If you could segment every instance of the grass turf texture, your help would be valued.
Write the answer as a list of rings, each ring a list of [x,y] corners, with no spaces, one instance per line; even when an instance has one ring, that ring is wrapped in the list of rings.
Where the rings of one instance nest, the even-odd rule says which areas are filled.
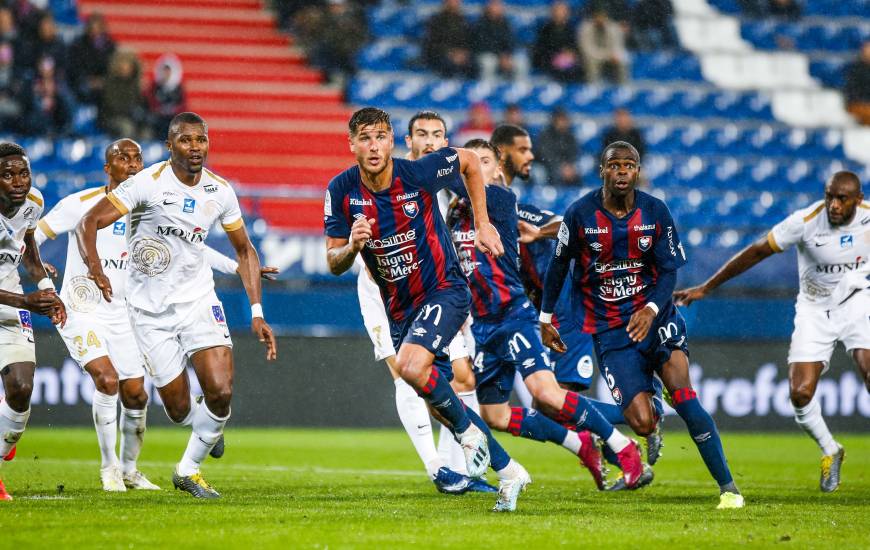
[[[149,429],[140,467],[163,491],[110,494],[100,491],[98,452],[93,429],[31,429],[23,436],[15,461],[2,466],[0,474],[16,500],[0,504],[0,548],[65,547],[220,547],[423,547],[550,548],[558,545],[604,547],[720,547],[741,544],[795,547],[855,548],[868,546],[870,483],[870,436],[841,437],[847,451],[842,487],[833,495],[818,491],[819,454],[814,444],[802,434],[725,434],[724,442],[735,479],[746,496],[748,509],[717,512],[718,493],[690,439],[672,423],[653,485],[638,492],[597,493],[589,477],[563,449],[500,435],[510,452],[527,467],[533,479],[514,514],[492,514],[494,495],[471,494],[458,497],[440,495],[426,478],[406,436],[400,431],[228,429],[226,457],[206,462],[203,475],[224,495],[220,501],[202,502],[171,488],[171,469],[183,450],[189,431],[178,429]]]

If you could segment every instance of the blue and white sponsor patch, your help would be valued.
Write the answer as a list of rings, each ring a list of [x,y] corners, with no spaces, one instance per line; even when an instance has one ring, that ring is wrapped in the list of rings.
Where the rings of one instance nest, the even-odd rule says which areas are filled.
[[[125,235],[126,231],[126,222],[122,221],[116,221],[113,226],[113,235]]]
[[[219,305],[213,305],[212,308],[213,317],[218,324],[226,324],[225,316],[221,306]]]
[[[853,235],[849,234],[850,235],[842,235],[840,238],[840,244],[841,248],[853,248],[854,243]]]
[[[195,199],[191,199],[185,198],[184,201],[183,208],[183,212],[188,213],[193,213],[195,208],[195,203],[196,203]]]
[[[31,342],[33,341],[33,328],[32,321],[31,312],[26,310],[19,310],[18,312],[20,324],[20,328],[23,335]]]

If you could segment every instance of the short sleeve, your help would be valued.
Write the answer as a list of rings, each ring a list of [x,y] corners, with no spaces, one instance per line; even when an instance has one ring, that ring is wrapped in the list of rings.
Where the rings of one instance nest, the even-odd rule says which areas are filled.
[[[126,180],[113,190],[106,195],[108,200],[115,206],[122,215],[128,213],[140,205],[147,204],[150,198],[151,191],[156,187],[152,182],[147,181],[141,177],[135,176]]]
[[[541,227],[553,221],[556,216],[552,211],[539,209],[538,207],[530,204],[517,204],[517,212],[520,219],[537,226]]]
[[[55,239],[59,235],[72,231],[80,220],[82,214],[76,206],[81,203],[77,196],[72,196],[63,199],[37,223],[37,227],[48,239]]]
[[[410,163],[411,169],[416,185],[433,194],[442,189],[446,188],[454,190],[458,187],[464,187],[458,153],[454,148],[446,147],[428,154],[417,160]]]
[[[657,218],[658,230],[657,241],[655,245],[654,253],[656,265],[661,271],[674,271],[681,267],[687,263],[685,252],[678,233],[675,223],[669,210],[664,203],[658,203],[658,211]]]
[[[799,211],[792,214],[774,226],[768,234],[767,240],[771,248],[776,252],[781,252],[796,244],[802,240],[805,226],[803,211]]]
[[[557,237],[557,242],[554,254],[555,259],[563,260],[575,258],[579,257],[582,240],[578,234],[582,225],[578,210],[573,204],[567,210],[558,230]]]
[[[328,237],[339,238],[349,238],[351,231],[345,212],[343,210],[344,194],[339,191],[338,179],[333,179],[326,190],[324,202],[324,219],[325,233]]]
[[[238,230],[245,226],[237,196],[233,190],[228,187],[227,199],[220,217],[221,225],[225,232],[230,232]]]

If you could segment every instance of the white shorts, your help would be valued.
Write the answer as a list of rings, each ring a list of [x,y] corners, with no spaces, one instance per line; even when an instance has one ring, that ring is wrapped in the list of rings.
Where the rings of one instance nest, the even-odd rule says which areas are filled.
[[[120,309],[116,318],[106,319],[106,314],[83,313],[68,309],[68,317],[65,326],[58,329],[71,356],[83,368],[93,360],[103,357],[108,357],[116,371],[120,380],[140,378],[145,375],[144,363],[128,318],[125,309]]]
[[[794,326],[788,358],[788,363],[805,362],[824,362],[827,371],[830,359],[838,341],[842,342],[848,353],[855,349],[870,349],[870,291],[864,291],[854,295],[843,304],[835,309],[827,310],[821,307],[797,303]]]
[[[233,347],[223,308],[214,291],[193,302],[173,304],[169,305],[165,311],[155,314],[128,305],[128,312],[132,328],[142,354],[146,371],[153,379],[156,386],[160,389],[179,376],[189,364],[189,357],[198,351],[208,348],[220,346]]]
[[[379,289],[375,283],[363,272],[358,277],[358,296],[360,304],[360,309],[366,330],[373,345],[376,361],[381,361],[398,353],[393,346],[389,322]],[[471,356],[468,349],[462,331],[450,343],[448,349],[450,361]]]
[[[35,363],[35,348],[32,324],[32,312],[25,310],[21,310],[4,305],[0,307],[0,370],[10,364],[22,362],[30,362]]]

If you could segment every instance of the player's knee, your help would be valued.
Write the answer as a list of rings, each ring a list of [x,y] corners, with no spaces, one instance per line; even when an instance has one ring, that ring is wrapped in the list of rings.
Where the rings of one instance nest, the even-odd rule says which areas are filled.
[[[535,408],[546,410],[560,411],[563,407],[565,400],[565,392],[555,388],[537,389],[533,395]]]
[[[164,399],[164,409],[169,419],[176,424],[184,424],[191,410],[189,400],[182,403],[167,403]]]
[[[148,401],[148,396],[146,392],[140,388],[139,391],[132,392],[130,391],[125,391],[121,388],[120,396],[123,406],[127,409],[133,409],[140,410],[146,408]]]
[[[402,378],[413,387],[418,388],[426,384],[425,373],[422,365],[405,356],[401,358],[397,358],[396,365],[396,369]]]
[[[116,395],[118,392],[118,388],[119,384],[117,374],[113,369],[103,369],[94,376],[93,377],[94,384],[97,390],[102,393],[108,395]]]
[[[499,431],[506,431],[508,427],[510,419],[510,412],[509,408],[506,413],[495,407],[481,406],[481,416],[482,418],[490,428]]]
[[[653,433],[656,427],[656,421],[654,416],[651,411],[635,412],[631,414],[626,411],[626,420],[633,430],[638,436],[645,437]]]
[[[6,394],[5,398],[13,409],[21,411],[28,408],[33,389],[33,380],[28,377],[20,376],[10,376],[4,381]]]
[[[208,392],[205,396],[205,401],[208,408],[211,412],[219,416],[226,416],[229,412],[232,395],[232,386],[226,385]]]
[[[807,384],[795,383],[790,386],[790,398],[794,407],[805,407],[810,403],[813,397],[813,392],[811,387]]]

